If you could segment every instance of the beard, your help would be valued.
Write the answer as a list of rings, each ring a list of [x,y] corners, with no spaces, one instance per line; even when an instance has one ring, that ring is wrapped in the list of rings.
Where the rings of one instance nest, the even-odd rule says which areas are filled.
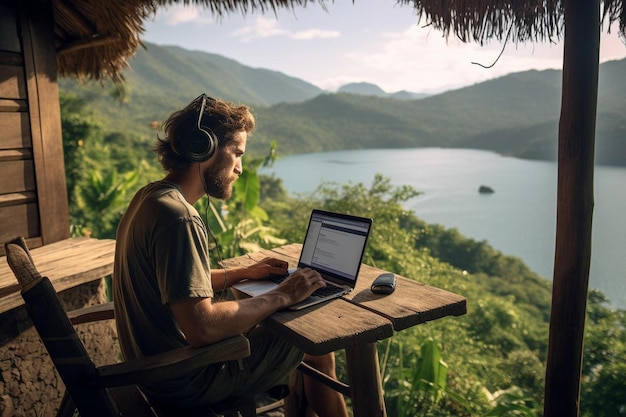
[[[224,157],[216,161],[212,166],[203,172],[202,177],[206,194],[217,199],[226,200],[232,196],[233,191],[232,186],[238,177],[238,176],[229,171],[224,162]]]

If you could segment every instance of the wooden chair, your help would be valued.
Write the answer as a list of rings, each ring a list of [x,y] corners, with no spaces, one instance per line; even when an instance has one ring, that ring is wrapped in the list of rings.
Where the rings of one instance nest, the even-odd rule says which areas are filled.
[[[114,318],[112,303],[105,304],[68,313],[64,311],[57,295],[49,279],[38,272],[23,238],[18,238],[5,244],[8,264],[21,285],[21,293],[30,316],[66,388],[57,416],[72,416],[77,410],[81,417],[102,417],[125,416],[141,417],[190,416],[238,416],[248,417],[258,415],[253,396],[214,404],[195,409],[180,407],[159,408],[149,403],[139,388],[139,384],[180,376],[197,367],[219,362],[244,358],[250,354],[249,342],[242,334],[211,345],[199,348],[186,347],[145,358],[97,367],[90,358],[73,325],[97,320]]]

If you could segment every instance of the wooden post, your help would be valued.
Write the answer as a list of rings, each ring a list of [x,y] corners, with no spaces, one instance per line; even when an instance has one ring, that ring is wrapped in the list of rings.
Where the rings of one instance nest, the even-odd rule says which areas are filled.
[[[352,403],[353,413],[355,417],[387,417],[383,393],[381,390],[381,378],[376,343],[366,343],[346,349],[346,359],[348,370],[350,377],[349,383],[352,390]],[[368,381],[372,383],[366,386],[363,381]],[[361,381],[355,384],[355,380]]]
[[[585,317],[591,252],[591,232],[592,228],[594,151],[598,82],[600,29],[599,0],[571,0],[563,2],[565,11],[565,44],[564,48],[562,104],[559,129],[557,225],[551,320],[547,363],[544,413],[544,417],[578,417]]]

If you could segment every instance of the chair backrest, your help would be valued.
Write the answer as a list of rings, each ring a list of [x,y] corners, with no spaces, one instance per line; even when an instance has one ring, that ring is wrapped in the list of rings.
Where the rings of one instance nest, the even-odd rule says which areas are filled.
[[[62,306],[55,290],[49,279],[38,272],[29,251],[23,238],[18,238],[5,244],[6,255],[8,264],[19,282],[22,289],[21,293],[30,317],[58,372],[81,417],[111,417],[119,414],[106,389],[88,389],[89,382],[99,377],[99,373],[96,368],[78,335],[69,320]]]

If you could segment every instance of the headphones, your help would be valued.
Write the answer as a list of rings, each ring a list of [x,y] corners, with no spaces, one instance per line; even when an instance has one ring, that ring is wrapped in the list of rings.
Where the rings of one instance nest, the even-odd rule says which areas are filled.
[[[197,131],[190,133],[188,137],[181,141],[173,148],[176,153],[195,162],[202,162],[211,158],[214,154],[218,146],[218,139],[214,132],[209,128],[202,125],[202,119],[208,100],[215,100],[204,93],[191,102],[193,103],[202,99],[197,121]]]

